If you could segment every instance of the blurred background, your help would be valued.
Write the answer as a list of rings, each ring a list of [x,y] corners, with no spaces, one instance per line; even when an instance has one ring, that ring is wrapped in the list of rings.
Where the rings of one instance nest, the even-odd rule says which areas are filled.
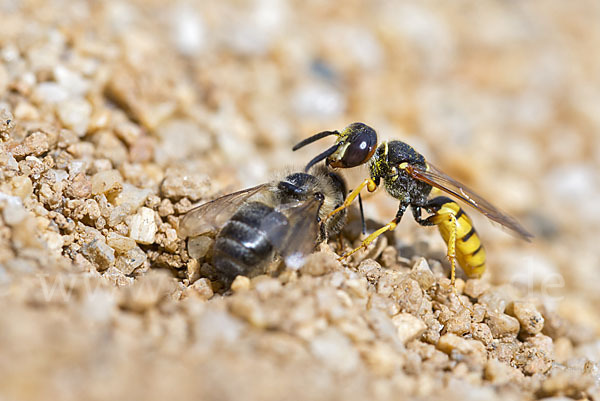
[[[104,129],[107,114],[113,122],[132,121],[145,140],[140,147],[131,148],[127,129],[117,132],[118,142],[94,142],[128,181],[156,192],[168,169],[211,184],[197,199],[266,182],[284,169],[299,168],[330,144],[327,139],[294,153],[290,148],[301,139],[324,130],[340,130],[356,120],[376,128],[380,140],[398,139],[409,143],[434,164],[521,221],[536,236],[530,244],[513,237],[472,210],[468,210],[488,250],[489,265],[486,279],[496,284],[513,283],[527,295],[535,295],[578,322],[599,331],[600,234],[600,180],[598,174],[600,166],[600,3],[596,1],[472,1],[350,0],[345,2],[256,0],[204,1],[34,1],[0,0],[0,101],[22,124],[31,121],[62,125],[79,135]],[[395,233],[401,244],[426,244],[424,249],[441,252],[445,246],[435,230],[420,228],[408,215]],[[381,189],[364,201],[366,216],[384,225],[394,216],[398,203]],[[365,167],[343,172],[352,186],[367,176]]]

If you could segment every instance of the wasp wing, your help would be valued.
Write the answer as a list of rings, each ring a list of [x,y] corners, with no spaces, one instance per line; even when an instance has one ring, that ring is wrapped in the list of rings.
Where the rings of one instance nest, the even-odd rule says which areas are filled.
[[[244,202],[270,188],[270,184],[266,183],[229,194],[225,195],[196,207],[187,212],[180,222],[178,233],[181,238],[192,237],[220,229],[225,222],[228,221]]]
[[[427,169],[419,166],[409,165],[406,169],[409,174],[414,178],[427,183],[448,193],[460,199],[473,207],[490,219],[502,225],[519,234],[519,236],[528,241],[533,237],[524,227],[520,225],[516,219],[502,212],[497,208],[465,185],[452,178],[434,166],[428,163]]]
[[[319,224],[318,213],[323,201],[311,196],[308,200],[301,201],[279,205],[271,214],[267,215],[261,224],[261,229],[266,235],[270,242],[290,267],[300,267],[303,263],[304,257],[312,252],[315,248],[318,236]]]

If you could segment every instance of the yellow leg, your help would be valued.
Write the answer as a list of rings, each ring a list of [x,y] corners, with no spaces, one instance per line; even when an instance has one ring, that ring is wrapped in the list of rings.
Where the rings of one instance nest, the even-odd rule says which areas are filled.
[[[450,262],[451,266],[451,282],[452,290],[454,294],[457,298],[463,308],[467,309],[473,313],[472,309],[463,303],[457,291],[456,286],[455,278],[456,274],[456,241],[458,228],[457,227],[457,220],[455,214],[448,214],[450,220],[449,231],[449,237],[447,243],[447,256]]]
[[[396,228],[397,224],[396,220],[392,220],[391,222],[369,235],[366,239],[362,241],[361,246],[358,247],[350,252],[345,254],[338,259],[340,261],[347,258],[361,249],[365,248],[379,236],[387,231],[392,231]]]
[[[456,295],[455,279],[456,269],[456,244],[457,226],[457,222],[456,218],[454,214],[448,214],[449,218],[451,222],[450,227],[450,233],[447,245],[447,256],[449,259],[451,266],[451,284]]]
[[[377,187],[375,183],[371,178],[366,179],[347,196],[343,204],[327,215],[325,221],[335,214],[348,207],[359,194],[366,185],[369,192],[373,192]]]

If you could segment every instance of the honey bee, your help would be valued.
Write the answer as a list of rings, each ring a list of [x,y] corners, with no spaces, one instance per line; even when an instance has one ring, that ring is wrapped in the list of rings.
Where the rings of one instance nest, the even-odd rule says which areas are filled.
[[[367,163],[371,175],[350,193],[342,205],[331,212],[328,217],[333,216],[351,204],[365,186],[369,192],[375,191],[383,180],[386,191],[400,202],[396,216],[387,224],[369,235],[359,247],[344,255],[340,259],[346,258],[369,244],[384,232],[394,230],[409,206],[417,223],[423,226],[437,226],[443,239],[447,244],[447,255],[451,264],[451,281],[454,289],[455,277],[455,258],[469,278],[481,276],[485,270],[486,254],[479,237],[473,226],[472,222],[457,202],[447,197],[441,196],[429,200],[429,196],[433,187],[443,191],[470,205],[490,219],[508,228],[525,240],[529,241],[532,235],[512,217],[504,213],[465,185],[450,177],[427,161],[424,157],[408,144],[396,140],[383,142],[377,146],[377,135],[374,129],[362,123],[352,123],[341,132],[335,131],[324,131],[306,139],[294,146],[294,151],[322,138],[333,135],[338,137],[336,143],[328,149],[311,160],[307,165],[307,170],[324,159],[326,165],[336,168],[351,168]],[[422,218],[422,210],[432,214],[426,218]]]
[[[303,262],[304,256],[312,252],[317,244],[339,233],[345,221],[345,212],[337,214],[332,218],[324,219],[334,210],[342,206],[347,192],[345,182],[341,176],[324,166],[317,166],[310,172],[296,172],[288,175],[284,178],[226,195],[190,210],[182,219],[179,226],[179,235],[183,238],[204,235],[216,235],[212,255],[212,263],[222,279],[228,286],[238,274],[250,277],[265,273],[270,265],[280,258],[292,267],[299,267]]]

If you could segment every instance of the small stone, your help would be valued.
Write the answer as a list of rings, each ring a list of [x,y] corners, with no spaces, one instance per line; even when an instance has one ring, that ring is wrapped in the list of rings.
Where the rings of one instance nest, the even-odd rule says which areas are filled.
[[[7,110],[3,108],[0,108],[0,141],[7,141],[9,138],[14,128],[15,124],[13,115]],[[2,84],[2,74],[3,68],[0,64],[0,95],[2,92],[1,88]]]
[[[214,294],[211,284],[210,280],[206,278],[201,278],[196,281],[188,287],[186,288],[185,293],[188,296],[194,296],[204,300],[210,299]]]
[[[54,68],[53,73],[55,79],[61,87],[65,88],[71,95],[78,96],[84,96],[87,92],[90,85],[88,81],[82,77],[80,73],[76,71],[71,70],[67,68],[64,65],[60,64]]]
[[[485,321],[490,329],[492,334],[494,338],[516,337],[519,331],[519,321],[515,318],[511,316],[507,315],[503,313],[492,312],[488,312],[487,316]]]
[[[203,259],[214,244],[214,240],[207,236],[199,236],[197,237],[193,237],[188,239],[187,244],[188,253],[190,257],[198,260]]]
[[[250,280],[248,277],[244,276],[237,276],[231,285],[231,290],[235,292],[239,292],[248,290],[250,287]]]
[[[133,123],[129,121],[124,121],[117,124],[115,128],[115,132],[119,138],[123,140],[126,144],[131,145],[136,142],[136,141],[142,134],[142,129],[140,126]]]
[[[367,281],[364,277],[362,278],[350,279],[345,281],[344,286],[349,294],[355,297],[361,298],[365,298],[368,296]]]
[[[392,318],[392,323],[396,326],[397,330],[397,336],[404,344],[417,338],[424,333],[427,328],[426,324],[420,319],[408,313],[400,313]]]
[[[67,195],[73,198],[87,198],[91,195],[92,191],[92,185],[90,181],[86,177],[85,173],[78,173],[71,181],[68,186],[66,191]]]
[[[96,195],[98,194],[113,193],[121,191],[123,187],[123,179],[119,171],[115,170],[108,170],[106,171],[102,171],[95,174],[91,177],[92,194]]]
[[[473,339],[480,341],[484,344],[489,345],[493,341],[493,337],[490,327],[483,323],[474,323],[472,326],[472,335]]]
[[[174,208],[172,202],[168,199],[163,199],[158,207],[158,210],[159,216],[164,217],[174,214]]]
[[[146,200],[152,192],[150,189],[141,189],[127,183],[123,184],[121,192],[113,198],[113,203],[118,206],[122,206],[131,213],[137,211],[141,206],[145,204]]]
[[[196,201],[205,197],[211,192],[211,186],[209,178],[204,174],[179,168],[169,168],[163,181],[160,188],[163,196],[174,200],[178,200],[185,197],[193,201]]]
[[[266,317],[264,308],[258,300],[255,297],[247,296],[244,292],[236,296],[232,297],[229,304],[231,313],[245,320],[253,326],[259,328],[265,328],[268,322]]]
[[[108,159],[116,166],[120,166],[128,160],[128,152],[126,147],[111,131],[105,130],[94,134],[92,138],[95,145],[95,151],[94,153],[97,158],[104,158]]]
[[[300,273],[313,276],[320,276],[342,269],[341,263],[338,260],[338,255],[329,249],[327,249],[320,252],[316,252],[308,255],[305,258],[301,257],[296,260],[287,257],[286,262],[288,269],[298,270],[298,266]]]
[[[552,366],[552,360],[549,354],[541,350],[534,348],[530,348],[528,347],[517,354],[514,358],[514,362],[522,369],[523,373],[529,376],[540,373],[542,374],[547,372]]]
[[[336,372],[344,373],[348,373],[356,369],[360,361],[359,354],[348,338],[336,330],[332,329],[328,329],[313,339],[310,343],[310,349],[312,353],[316,357],[330,369]]]
[[[410,277],[418,282],[420,286],[423,290],[428,290],[435,282],[435,278],[425,258],[420,257],[417,261],[413,266],[410,273]]]
[[[136,247],[136,243],[133,239],[118,234],[114,232],[109,232],[106,237],[107,244],[117,252],[122,254],[126,253],[135,247]]]
[[[14,226],[22,222],[28,216],[28,212],[23,206],[21,198],[16,196],[7,195],[0,192],[0,205],[2,208],[2,216],[6,224],[10,226]]]
[[[506,295],[502,290],[498,288],[494,288],[486,291],[478,297],[478,302],[481,304],[486,306],[488,311],[500,313],[504,312],[509,302]]]
[[[16,176],[11,179],[11,184],[13,188],[12,193],[17,196],[21,199],[24,200],[30,196],[33,192],[33,185],[31,180],[29,177],[21,176]]]
[[[157,231],[157,227],[154,216],[154,211],[146,207],[142,207],[132,218],[129,227],[129,237],[142,244],[150,244],[154,242],[154,238]]]
[[[107,269],[115,262],[115,258],[114,249],[113,249],[105,243],[100,240],[96,239],[82,247],[82,253],[90,262],[94,263],[98,271],[103,271]]]
[[[125,253],[119,256],[116,261],[116,267],[122,272],[127,275],[131,274],[134,270],[143,265],[143,264],[147,259],[146,253],[142,251],[139,247],[135,246],[135,247],[131,249]]]
[[[544,319],[541,313],[536,308],[534,304],[527,302],[516,301],[508,305],[507,313],[512,316],[516,317],[520,324],[522,331],[530,335],[540,333],[544,326]]]
[[[492,358],[487,361],[485,366],[484,373],[484,378],[492,383],[496,385],[502,385],[514,380],[522,375],[518,370],[506,364],[501,362],[498,359]]]
[[[122,308],[138,312],[143,312],[155,306],[163,299],[172,294],[175,288],[173,280],[168,273],[156,270],[150,270],[147,274],[142,276],[135,280],[133,285],[125,288],[123,292],[119,292],[120,298],[119,303]]]
[[[458,335],[462,335],[467,333],[471,331],[471,322],[470,311],[464,307],[461,312],[455,315],[448,320],[445,325],[446,332],[453,333]]]
[[[50,145],[47,133],[36,131],[29,135],[20,143],[7,144],[7,149],[15,158],[20,159],[30,155],[39,156],[45,153],[50,149]]]
[[[532,348],[542,351],[551,357],[554,353],[554,344],[551,338],[542,334],[536,334],[526,339],[525,343]]]
[[[57,113],[59,118],[66,128],[73,130],[79,137],[85,136],[92,112],[92,108],[89,102],[84,99],[73,98],[64,101],[57,105]]]
[[[466,283],[464,291],[464,294],[472,298],[476,299],[480,296],[486,291],[490,288],[490,285],[480,279],[469,279]]]
[[[476,340],[466,339],[451,333],[447,333],[440,337],[437,347],[440,350],[451,356],[454,353],[458,353],[464,356],[472,357],[477,364],[481,364],[485,363],[487,359],[487,355],[485,347],[482,343]]]

